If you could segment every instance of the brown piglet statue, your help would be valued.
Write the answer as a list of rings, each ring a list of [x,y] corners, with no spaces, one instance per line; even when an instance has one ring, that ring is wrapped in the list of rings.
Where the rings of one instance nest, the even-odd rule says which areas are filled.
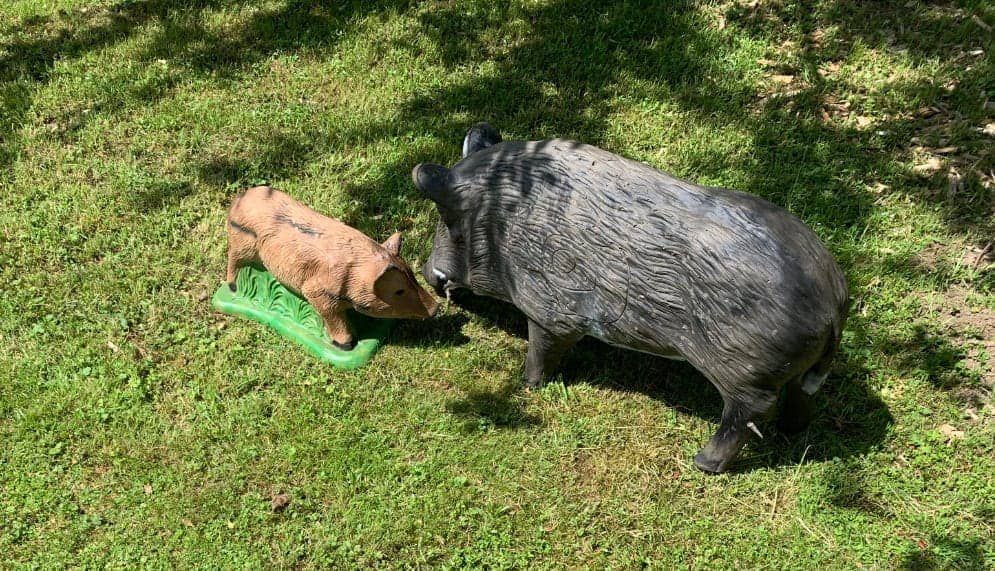
[[[435,298],[418,284],[410,267],[400,256],[401,235],[397,232],[381,245],[359,231],[337,220],[318,213],[284,193],[267,186],[256,186],[237,196],[230,207],[227,220],[229,243],[226,279],[232,291],[236,291],[235,278],[239,268],[252,263],[260,263],[283,285],[303,296],[321,316],[333,344],[348,351],[356,345],[344,315],[351,307],[360,313],[374,317],[423,319],[433,316],[438,306]]]

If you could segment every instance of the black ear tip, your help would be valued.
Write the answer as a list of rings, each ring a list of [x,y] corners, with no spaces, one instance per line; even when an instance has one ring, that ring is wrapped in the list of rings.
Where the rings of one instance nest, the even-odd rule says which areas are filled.
[[[489,123],[487,122],[479,122],[472,127],[468,133],[475,132],[479,133],[483,139],[493,144],[501,142],[502,138],[500,132]]]
[[[499,132],[487,122],[479,122],[471,127],[467,132],[464,138],[462,153],[463,159],[478,151],[502,142],[502,138]]]

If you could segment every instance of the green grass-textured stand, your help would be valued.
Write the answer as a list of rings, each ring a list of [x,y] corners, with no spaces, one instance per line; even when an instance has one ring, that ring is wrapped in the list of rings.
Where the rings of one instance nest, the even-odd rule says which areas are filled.
[[[237,292],[231,292],[227,284],[222,284],[212,297],[212,305],[222,312],[254,320],[272,328],[281,335],[302,345],[315,356],[339,368],[352,370],[368,363],[384,341],[393,324],[392,320],[372,318],[350,311],[349,318],[357,345],[349,352],[334,347],[325,330],[322,319],[304,299],[278,282],[265,270],[253,267],[245,267],[240,270],[236,278]]]

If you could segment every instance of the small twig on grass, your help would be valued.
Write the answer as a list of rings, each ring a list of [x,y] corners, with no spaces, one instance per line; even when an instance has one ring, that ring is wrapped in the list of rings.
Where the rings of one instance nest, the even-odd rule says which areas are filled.
[[[984,29],[987,33],[992,31],[992,27],[985,22],[976,14],[974,14],[971,19],[980,27]]]
[[[835,539],[830,536],[821,533],[817,533],[810,528],[804,521],[800,516],[796,516],[796,519],[806,531],[814,537],[823,541],[827,545],[835,549],[837,546]]]
[[[993,241],[989,241],[985,247],[981,251],[977,256],[972,266],[972,270],[976,270],[989,251],[991,250],[993,245]]]

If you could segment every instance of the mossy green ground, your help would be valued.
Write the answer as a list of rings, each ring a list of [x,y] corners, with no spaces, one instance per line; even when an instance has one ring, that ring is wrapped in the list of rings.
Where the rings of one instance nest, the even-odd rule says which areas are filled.
[[[272,0],[6,0],[0,9],[0,548],[10,566],[215,567],[487,566],[492,567],[995,567],[995,413],[992,402],[995,272],[992,262],[994,139],[981,131],[995,120],[995,6],[982,0],[932,3],[905,1],[606,2],[579,0],[449,2]],[[526,347],[519,317],[497,305],[473,299],[426,322],[402,322],[369,367],[338,372],[262,326],[213,312],[208,299],[224,275],[226,205],[238,189],[264,180],[382,240],[396,229],[408,233],[404,254],[413,263],[428,255],[436,215],[409,183],[414,163],[456,161],[465,128],[486,119],[512,138],[576,138],[696,180],[757,193],[799,214],[825,241],[849,276],[854,303],[841,354],[809,431],[790,440],[772,431],[745,451],[733,474],[708,478],[690,460],[714,429],[721,401],[703,378],[687,366],[585,342],[568,356],[560,379],[532,395],[517,390]],[[270,499],[284,492],[291,500],[275,511]]]

